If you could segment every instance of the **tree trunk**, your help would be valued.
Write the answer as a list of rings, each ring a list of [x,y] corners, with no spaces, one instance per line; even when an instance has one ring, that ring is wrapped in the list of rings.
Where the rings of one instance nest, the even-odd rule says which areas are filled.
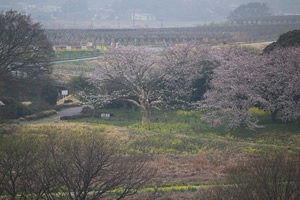
[[[274,121],[276,120],[276,116],[279,111],[277,108],[276,110],[272,111],[271,114],[271,120]]]
[[[96,107],[94,105],[93,107],[92,118],[96,117],[95,116],[96,111]]]
[[[151,116],[150,109],[150,104],[148,102],[144,102],[141,106],[142,124],[143,122],[143,124],[145,123],[149,123],[150,121],[150,114]]]

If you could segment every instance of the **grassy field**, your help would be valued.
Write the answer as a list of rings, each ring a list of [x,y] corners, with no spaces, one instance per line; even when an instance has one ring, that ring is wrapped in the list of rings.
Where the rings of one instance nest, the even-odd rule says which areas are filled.
[[[259,153],[281,151],[299,155],[300,151],[300,122],[299,118],[295,123],[286,124],[279,121],[274,122],[270,120],[269,113],[255,111],[265,128],[254,130],[249,130],[245,128],[239,128],[228,130],[225,126],[213,127],[209,123],[199,120],[203,113],[196,111],[189,112],[185,111],[152,111],[152,123],[146,124],[141,124],[139,112],[130,110],[106,109],[102,111],[115,114],[111,119],[106,119],[86,118],[75,121],[82,122],[92,125],[104,124],[110,126],[111,125],[124,128],[128,131],[128,145],[126,151],[141,154],[152,155],[154,165],[158,167],[158,175],[154,177],[152,186],[146,186],[136,198],[137,199],[149,198],[146,194],[153,192],[158,193],[157,199],[195,199],[199,193],[215,186],[217,182],[224,185],[228,184],[225,178],[229,169],[237,163],[251,155]]]
[[[113,117],[109,119],[85,118],[76,120],[72,122],[66,122],[47,124],[25,125],[26,126],[12,125],[2,125],[0,128],[0,135],[13,134],[11,133],[42,135],[53,132],[63,133],[70,132],[102,132],[112,136],[121,140],[123,145],[122,148],[124,152],[142,154],[150,156],[149,163],[157,168],[157,174],[152,180],[152,184],[144,186],[136,197],[132,197],[132,199],[141,199],[152,198],[163,199],[167,198],[174,199],[191,199],[196,198],[200,191],[213,187],[217,183],[227,184],[225,177],[229,168],[237,162],[254,153],[273,151],[282,151],[296,154],[300,154],[300,120],[289,124],[285,124],[278,121],[272,122],[269,118],[269,113],[265,112],[253,112],[259,116],[264,128],[255,130],[250,130],[243,128],[239,128],[231,130],[226,129],[225,126],[213,127],[208,123],[201,120],[200,117],[204,114],[199,111],[186,111],[174,110],[162,111],[152,110],[152,123],[146,124],[140,124],[140,112],[129,109],[105,109],[104,112],[114,113]]]
[[[113,109],[106,109],[102,112],[114,113],[113,117],[109,119],[86,118],[75,120],[78,122],[82,122],[90,124],[102,124],[118,126],[127,128],[132,132],[131,136],[133,139],[130,143],[130,150],[145,153],[156,154],[167,153],[176,154],[199,153],[222,152],[242,153],[243,152],[256,152],[273,149],[283,149],[287,151],[300,153],[300,120],[288,124],[277,121],[275,122],[271,121],[268,113],[259,114],[259,118],[264,126],[264,128],[254,130],[250,130],[245,128],[227,129],[225,125],[221,125],[218,127],[213,127],[210,123],[203,121],[200,117],[204,114],[199,111],[162,111],[152,110],[152,123],[144,124],[140,124],[140,115],[138,111]]]
[[[81,74],[83,74],[87,75],[87,74],[92,72],[96,69],[97,65],[97,61],[95,60],[89,60],[87,61],[81,60],[79,61],[72,61],[64,63],[59,63],[53,64],[53,76],[55,79],[60,81],[63,80],[67,82],[72,76],[77,76]],[[80,58],[92,57],[99,56],[101,52],[99,51],[101,50],[84,50],[80,51],[55,51],[55,60],[70,60]]]
[[[73,61],[71,62],[54,64],[53,67],[54,76],[59,78],[55,78],[57,79],[60,80],[64,80],[64,79],[68,80],[68,77],[75,76],[77,76],[81,74],[85,74],[86,75],[94,71],[98,65],[96,60],[93,61]],[[65,76],[65,77],[61,79],[61,76]]]
[[[55,60],[61,60],[74,59],[78,58],[93,57],[99,56],[101,53],[102,52],[98,49],[96,50],[84,50],[62,51],[55,51]]]

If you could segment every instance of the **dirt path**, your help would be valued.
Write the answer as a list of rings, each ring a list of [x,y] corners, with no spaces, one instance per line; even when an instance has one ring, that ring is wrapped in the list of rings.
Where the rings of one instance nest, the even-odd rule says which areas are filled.
[[[55,115],[50,116],[42,119],[29,121],[20,122],[19,124],[23,125],[28,124],[48,123],[51,123],[60,121],[60,118],[63,117],[68,116],[72,116],[80,114],[80,111],[81,113],[83,107],[81,106],[79,107],[77,107],[67,108],[60,111]]]

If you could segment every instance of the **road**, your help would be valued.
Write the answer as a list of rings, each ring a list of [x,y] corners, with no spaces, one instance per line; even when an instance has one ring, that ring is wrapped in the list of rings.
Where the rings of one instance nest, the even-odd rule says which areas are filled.
[[[77,107],[67,108],[60,111],[55,115],[50,116],[42,119],[36,120],[26,121],[18,123],[22,125],[29,124],[48,123],[51,123],[60,121],[60,118],[66,116],[72,116],[80,114],[80,111],[81,113],[83,107],[81,106]]]

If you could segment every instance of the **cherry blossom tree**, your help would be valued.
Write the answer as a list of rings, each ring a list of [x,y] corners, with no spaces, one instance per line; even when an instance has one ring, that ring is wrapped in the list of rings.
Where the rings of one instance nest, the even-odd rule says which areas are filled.
[[[257,84],[255,88],[257,92],[263,100],[262,99],[263,108],[271,111],[272,120],[275,120],[278,112],[281,116],[281,120],[286,121],[293,120],[300,116],[300,48],[292,47],[290,48],[286,48],[276,49],[268,54],[263,55],[264,59],[264,68],[256,67],[256,77]]]
[[[177,104],[183,109],[190,109],[195,99],[195,92],[199,96],[203,95],[200,90],[204,89],[198,87],[206,87],[211,78],[212,73],[214,68],[219,66],[218,56],[214,52],[215,50],[202,45],[198,45],[194,43],[186,43],[186,44],[177,46],[170,48],[166,48],[162,53],[163,57],[162,61],[161,61],[163,65],[171,67],[172,69],[165,79],[169,80],[165,82],[167,83],[166,87],[175,95],[166,95],[171,98],[170,101],[180,102],[182,104]],[[199,85],[199,80],[202,81]]]
[[[250,52],[240,48],[230,48],[228,49],[223,49],[221,53],[222,57],[221,66],[214,71],[214,76],[211,85],[211,90],[208,91],[205,96],[204,106],[220,110],[226,111],[226,117],[231,119],[229,121],[232,126],[243,125],[250,127],[257,127],[257,120],[249,114],[249,109],[254,106],[258,106],[263,109],[270,110],[273,121],[279,111],[284,122],[299,117],[300,113],[300,94],[299,89],[300,83],[299,79],[300,75],[300,48],[294,48],[278,49],[268,54],[260,55],[254,52]]]
[[[213,79],[211,83],[211,89],[205,94],[205,98],[204,105],[202,102],[201,106],[212,108],[225,111],[223,116],[228,119],[230,119],[227,123],[231,126],[247,125],[252,127],[255,123],[251,118],[248,112],[248,110],[252,107],[259,97],[254,91],[252,87],[253,86],[252,82],[254,74],[250,69],[260,64],[261,57],[258,55],[239,48],[226,48],[228,49],[223,49],[219,52],[220,58],[221,66],[217,68],[214,72]]]
[[[162,51],[155,51],[142,47],[136,47],[132,46],[113,49],[109,50],[104,54],[98,70],[91,76],[91,81],[101,87],[101,85],[119,85],[119,90],[122,90],[123,94],[127,97],[123,99],[135,105],[141,110],[142,120],[143,123],[150,122],[150,109],[153,107],[157,108],[158,104],[170,104],[171,101],[174,104],[186,102],[187,98],[182,98],[191,94],[191,82],[201,68],[205,65],[205,61],[202,55],[207,55],[207,48],[201,48],[191,44],[187,44],[178,47],[168,48]]]
[[[100,64],[99,69],[91,76],[91,82],[100,87],[103,85],[115,84],[119,85],[120,90],[126,91],[128,98],[125,98],[125,100],[134,104],[141,110],[142,118],[142,122],[146,123],[150,121],[150,108],[162,102],[157,91],[162,80],[168,72],[166,68],[158,65],[159,59],[155,54],[148,49],[141,47],[128,46],[130,47],[122,47],[108,50],[103,56],[103,60]]]

